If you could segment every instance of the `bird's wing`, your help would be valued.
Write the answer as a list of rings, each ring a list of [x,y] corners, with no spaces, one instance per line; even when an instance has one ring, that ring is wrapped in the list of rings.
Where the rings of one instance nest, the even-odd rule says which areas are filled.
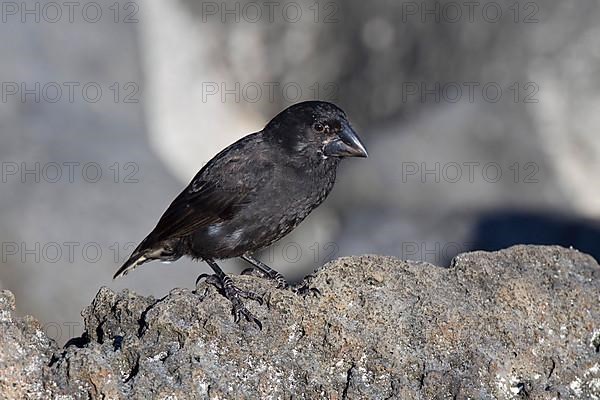
[[[186,236],[203,227],[232,219],[238,213],[252,201],[258,188],[268,185],[273,176],[274,165],[272,160],[264,155],[270,151],[265,151],[264,143],[256,140],[256,136],[252,135],[245,138],[223,150],[197,174],[187,188],[176,198],[165,212],[150,235],[155,240],[163,240]],[[255,146],[252,155],[248,155],[247,142],[252,141]]]
[[[247,187],[240,186],[233,189],[228,189],[211,182],[195,179],[171,204],[159,221],[151,235],[156,240],[163,240],[186,236],[190,234],[199,228],[231,219],[237,213],[248,203],[250,191]]]

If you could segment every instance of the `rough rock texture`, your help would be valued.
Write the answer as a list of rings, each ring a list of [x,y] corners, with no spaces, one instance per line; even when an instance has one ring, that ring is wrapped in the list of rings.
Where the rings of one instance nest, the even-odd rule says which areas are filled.
[[[0,294],[0,399],[38,399],[47,398],[52,392],[45,388],[44,377],[48,372],[48,368],[53,352],[58,349],[53,342],[43,331],[39,322],[30,317],[18,318],[14,315],[15,301],[13,294],[4,289]]]
[[[64,350],[58,350],[29,322],[11,320],[11,296],[3,292],[0,373],[2,392],[22,397],[69,395],[73,398],[182,399],[186,398],[401,399],[509,399],[600,398],[600,268],[593,258],[576,251],[555,247],[519,246],[493,253],[477,252],[459,255],[449,269],[377,256],[342,258],[321,268],[308,282],[322,294],[302,297],[251,276],[235,277],[237,284],[265,295],[265,305],[248,302],[249,307],[263,322],[262,332],[250,323],[235,324],[230,314],[230,304],[210,285],[202,285],[197,294],[185,289],[176,289],[160,301],[125,291],[117,293],[103,287],[91,305],[83,311],[87,334],[70,342]]]

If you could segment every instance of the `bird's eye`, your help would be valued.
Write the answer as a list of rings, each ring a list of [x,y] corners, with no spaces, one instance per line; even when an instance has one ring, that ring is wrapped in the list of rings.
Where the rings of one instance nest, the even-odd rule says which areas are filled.
[[[320,123],[316,123],[313,125],[313,129],[317,132],[320,133],[324,131],[325,129],[324,125]]]

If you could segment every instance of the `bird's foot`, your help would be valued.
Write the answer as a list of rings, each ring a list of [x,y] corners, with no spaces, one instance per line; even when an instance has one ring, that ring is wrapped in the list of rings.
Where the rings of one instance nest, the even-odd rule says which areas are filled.
[[[290,287],[290,286],[285,277],[276,271],[272,270],[272,272],[268,273],[254,267],[250,267],[241,272],[242,275],[249,275],[256,276],[272,280],[277,283],[277,288],[282,289],[286,289]]]
[[[312,275],[309,275],[300,282],[290,287],[291,290],[295,293],[302,296],[312,295],[316,297],[321,295],[319,289],[310,286],[310,278],[312,278]]]
[[[262,323],[246,308],[241,299],[245,298],[256,301],[261,305],[263,304],[263,298],[254,292],[243,290],[235,286],[229,277],[225,276],[223,280],[223,295],[230,300],[233,306],[232,314],[233,313],[235,322],[239,322],[241,315],[249,322],[254,322],[261,331],[262,329]]]
[[[245,306],[241,299],[244,298],[256,301],[261,305],[264,303],[263,298],[259,295],[251,291],[242,290],[235,285],[230,277],[225,275],[222,279],[215,274],[201,274],[196,281],[196,290],[203,278],[207,283],[215,286],[221,293],[225,297],[231,302],[233,307],[232,312],[235,321],[237,324],[242,316],[249,322],[254,322],[261,331],[262,329],[262,324]]]
[[[288,289],[299,295],[305,296],[309,295],[320,296],[321,292],[317,288],[311,287],[309,281],[312,275],[309,275],[299,283],[292,285],[288,283],[284,276],[275,271],[271,274],[254,267],[249,267],[242,271],[241,274],[254,276],[272,280],[276,282],[279,289]]]

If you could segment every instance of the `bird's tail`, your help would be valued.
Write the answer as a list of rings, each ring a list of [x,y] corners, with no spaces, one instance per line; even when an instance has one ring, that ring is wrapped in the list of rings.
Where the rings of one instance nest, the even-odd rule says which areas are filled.
[[[120,277],[125,275],[140,265],[153,260],[170,261],[174,261],[180,258],[183,254],[181,250],[181,239],[173,239],[156,243],[150,236],[141,242],[139,246],[135,249],[129,258],[114,275],[113,279]]]

